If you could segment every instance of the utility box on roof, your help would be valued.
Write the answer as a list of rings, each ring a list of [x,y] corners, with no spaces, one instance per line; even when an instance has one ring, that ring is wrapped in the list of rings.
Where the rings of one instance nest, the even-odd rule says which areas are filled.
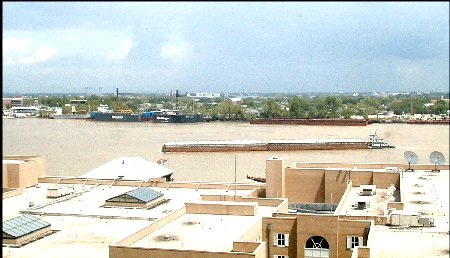
[[[49,187],[47,190],[47,197],[50,198],[58,198],[69,194],[75,191],[73,186],[68,187],[66,186],[52,186],[54,187]]]
[[[406,213],[399,211],[394,211],[390,216],[388,221],[390,225],[395,226],[421,226],[419,223],[419,219],[420,215],[417,213]]]

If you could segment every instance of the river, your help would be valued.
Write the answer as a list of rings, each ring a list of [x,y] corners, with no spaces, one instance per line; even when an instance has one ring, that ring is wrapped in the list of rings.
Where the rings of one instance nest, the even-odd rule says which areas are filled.
[[[175,181],[195,180],[212,181],[234,181],[236,173],[236,181],[244,180],[247,175],[265,177],[265,161],[268,157],[277,156],[286,157],[288,162],[350,162],[354,163],[381,162],[393,163],[404,161],[403,153],[408,150],[417,153],[420,163],[430,164],[429,156],[432,151],[439,151],[443,153],[447,164],[449,159],[449,125],[372,124],[365,126],[311,126],[289,125],[252,125],[248,123],[234,123],[218,122],[187,124],[170,124],[103,122],[83,120],[26,118],[28,119],[3,119],[3,155],[37,155],[46,157],[46,175],[55,175],[78,176],[104,164],[117,157],[133,156],[137,155],[147,160],[154,162],[162,158],[168,160],[165,165],[175,171],[174,176]],[[376,130],[379,136],[397,148],[385,149],[313,151],[269,152],[264,151],[246,152],[200,153],[161,153],[162,144],[168,141],[195,140],[259,140],[266,141],[280,139],[356,138],[368,139],[369,133]]]

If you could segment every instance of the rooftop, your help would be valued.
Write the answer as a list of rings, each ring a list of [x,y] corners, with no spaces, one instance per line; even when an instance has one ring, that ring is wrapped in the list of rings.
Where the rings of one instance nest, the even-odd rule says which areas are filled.
[[[80,177],[84,178],[107,179],[113,179],[122,178],[125,180],[147,180],[151,178],[160,178],[172,174],[174,171],[163,166],[148,161],[140,157],[136,156],[137,157],[123,157],[117,158],[111,161],[80,176]]]
[[[404,204],[404,212],[412,214],[416,212],[420,214],[424,217],[430,217],[434,219],[434,227],[420,227],[372,226],[370,233],[369,240],[374,258],[389,257],[440,257],[449,255],[449,170],[443,170],[439,172],[434,172],[422,170],[418,170],[410,172],[403,172],[401,180],[401,200]]]
[[[108,245],[115,243],[151,224],[156,220],[166,216],[170,212],[183,208],[186,202],[200,200],[202,195],[225,195],[230,194],[224,189],[161,188],[151,187],[154,191],[161,192],[168,201],[151,209],[122,207],[103,207],[106,199],[135,190],[135,186],[84,185],[79,184],[65,185],[74,187],[76,193],[55,199],[47,198],[47,188],[56,186],[53,184],[40,182],[37,186],[25,188],[22,194],[4,199],[2,204],[3,208],[2,221],[10,219],[22,214],[32,215],[50,224],[55,233],[32,243],[18,248],[2,247],[4,257],[109,257]],[[251,190],[235,190],[238,196],[250,194]],[[31,201],[33,206],[29,207]]]

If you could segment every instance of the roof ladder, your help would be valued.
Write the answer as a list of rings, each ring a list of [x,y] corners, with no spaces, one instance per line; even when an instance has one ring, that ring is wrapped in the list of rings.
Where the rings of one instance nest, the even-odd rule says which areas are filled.
[[[88,179],[87,177],[83,184],[83,186],[85,186],[88,180]]]
[[[167,191],[169,189],[172,182],[173,181],[170,181],[166,189]]]
[[[112,185],[111,183],[110,187],[113,186],[116,180],[115,178],[112,182]]]
[[[141,187],[142,183],[143,185],[144,180],[142,180],[138,187]]]
[[[63,177],[61,176],[57,182],[56,181],[56,185],[59,184]]]
[[[229,183],[227,187],[226,191],[227,193],[231,185],[231,183]]]
[[[197,192],[202,182],[200,181],[196,189]]]

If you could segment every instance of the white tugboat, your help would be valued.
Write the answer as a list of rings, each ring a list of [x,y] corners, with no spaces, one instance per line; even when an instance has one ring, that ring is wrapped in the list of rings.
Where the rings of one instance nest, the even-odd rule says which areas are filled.
[[[388,143],[381,138],[377,136],[376,130],[374,133],[370,133],[369,135],[369,139],[368,146],[370,149],[374,149],[391,148],[395,148],[395,146],[393,146]]]

